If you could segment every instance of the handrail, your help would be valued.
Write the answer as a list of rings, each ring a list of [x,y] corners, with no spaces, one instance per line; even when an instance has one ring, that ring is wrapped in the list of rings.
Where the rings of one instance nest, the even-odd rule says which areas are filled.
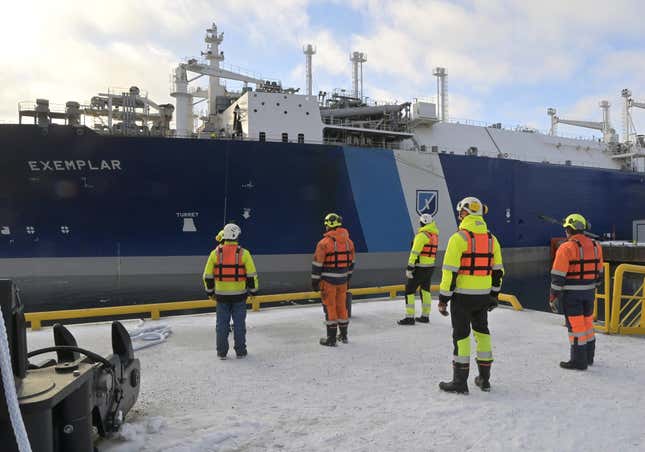
[[[622,295],[624,273],[637,273],[645,276],[645,266],[630,264],[619,264],[614,273],[614,278],[611,314],[611,319],[608,332],[616,334],[645,334],[645,311],[642,306],[645,301],[645,295],[637,296],[636,294],[644,288],[642,284],[634,295]],[[621,325],[621,301],[628,298],[628,302],[635,300],[639,300],[641,307],[640,319],[638,319],[639,326],[634,326],[634,322],[627,326]],[[629,314],[630,315],[634,313],[636,307],[632,307]]]
[[[108,307],[25,313],[25,321],[30,322],[32,331],[42,329],[42,322],[46,321],[106,317],[134,314],[150,314],[151,319],[158,320],[163,312],[213,308],[217,303],[213,300],[193,300]],[[320,292],[296,292],[294,293],[287,293],[250,296],[246,303],[251,305],[253,311],[259,311],[262,304],[287,301],[320,299]],[[389,294],[390,299],[394,299],[398,293],[405,290],[404,284],[361,288],[352,288],[348,291],[355,295]],[[524,309],[515,295],[505,294],[500,294],[499,301],[509,303],[516,311]],[[431,291],[439,291],[439,285],[431,285]]]
[[[609,332],[611,301],[611,290],[610,283],[611,279],[610,270],[610,265],[607,263],[603,263],[604,294],[599,294],[596,290],[593,309],[593,321],[597,323],[598,315],[598,300],[601,299],[604,301],[604,324],[595,324],[594,327],[596,331],[607,333]]]

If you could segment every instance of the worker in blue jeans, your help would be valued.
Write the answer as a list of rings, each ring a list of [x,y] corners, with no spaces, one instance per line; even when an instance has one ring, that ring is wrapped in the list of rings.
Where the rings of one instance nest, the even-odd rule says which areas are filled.
[[[250,252],[238,245],[237,239],[241,233],[241,229],[236,224],[227,224],[222,231],[222,242],[209,256],[203,274],[205,288],[208,296],[215,299],[217,303],[217,321],[216,325],[217,345],[217,354],[220,359],[226,359],[229,347],[228,338],[230,321],[232,316],[234,324],[234,346],[238,359],[247,356],[245,323],[246,315],[246,301],[248,293],[256,294],[258,290],[258,281],[257,272]]]

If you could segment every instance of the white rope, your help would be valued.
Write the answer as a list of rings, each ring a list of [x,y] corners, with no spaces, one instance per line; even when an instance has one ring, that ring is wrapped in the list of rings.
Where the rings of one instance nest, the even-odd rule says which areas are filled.
[[[17,394],[15,388],[15,381],[10,356],[6,326],[4,320],[1,309],[0,310],[0,368],[7,406],[17,445],[20,452],[31,452],[31,448],[26,430],[20,410]]]
[[[139,350],[163,343],[172,334],[172,330],[168,325],[162,324],[148,327],[144,327],[145,322],[141,319],[139,325],[134,329],[128,332],[133,342],[133,350],[135,351]]]

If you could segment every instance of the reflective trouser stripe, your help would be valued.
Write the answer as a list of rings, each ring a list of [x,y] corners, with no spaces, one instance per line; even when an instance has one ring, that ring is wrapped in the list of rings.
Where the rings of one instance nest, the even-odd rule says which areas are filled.
[[[335,320],[329,320],[325,321],[325,324],[329,326],[332,326],[337,324],[338,322]]]
[[[576,291],[590,290],[594,290],[597,288],[596,287],[595,283],[591,284],[579,285],[570,285],[565,284],[562,288],[563,290]]]
[[[477,347],[477,358],[481,361],[493,361],[492,351],[492,347],[490,334],[483,333],[473,330],[473,333],[476,341]]]
[[[587,340],[587,329],[585,323],[585,319],[583,315],[577,315],[573,316],[568,316],[568,320],[572,331],[569,331],[569,339],[571,344],[575,344],[582,345],[586,344]]]
[[[349,319],[346,320],[340,319],[338,321],[339,326],[340,325],[347,325],[349,323]]]
[[[593,324],[593,316],[585,316],[584,318],[586,331],[587,333],[587,338],[586,336],[587,342],[589,342],[595,340],[595,332]]]
[[[431,293],[428,291],[421,289],[422,307],[422,315],[425,316],[429,316],[429,315],[431,311]]]
[[[470,336],[466,337],[457,341],[457,356],[454,357],[455,362],[462,363],[469,363],[470,359]]]
[[[407,294],[406,297],[406,317],[413,318],[415,315],[415,294],[413,293],[411,294]]]

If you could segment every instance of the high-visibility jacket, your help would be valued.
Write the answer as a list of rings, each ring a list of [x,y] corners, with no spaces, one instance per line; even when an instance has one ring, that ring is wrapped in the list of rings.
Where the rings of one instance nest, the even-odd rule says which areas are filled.
[[[486,294],[500,292],[503,274],[504,272],[500,245],[496,237],[489,232],[486,224],[482,217],[477,215],[469,215],[462,220],[458,231],[450,237],[446,250],[442,267],[442,278],[440,286],[440,295],[444,297],[450,297],[455,293],[473,295]]]
[[[317,245],[312,263],[312,271],[311,276],[312,280],[323,280],[333,284],[343,284],[350,278],[354,268],[355,254],[354,244],[349,237],[348,231],[345,228],[339,227],[327,231]]]
[[[569,239],[558,247],[551,271],[551,290],[556,296],[564,290],[576,291],[595,290],[596,284],[602,280],[603,270],[603,260],[602,247],[594,240],[582,234],[576,234],[569,237]]]
[[[413,267],[434,267],[435,263],[436,255],[438,248],[438,237],[439,231],[435,222],[420,227],[414,238],[408,262],[408,266]]]
[[[233,241],[226,241],[211,252],[204,269],[203,277],[206,290],[209,294],[213,293],[216,295],[242,295],[248,292],[255,293],[259,287],[257,272],[251,255],[249,251],[239,246],[237,242]]]

